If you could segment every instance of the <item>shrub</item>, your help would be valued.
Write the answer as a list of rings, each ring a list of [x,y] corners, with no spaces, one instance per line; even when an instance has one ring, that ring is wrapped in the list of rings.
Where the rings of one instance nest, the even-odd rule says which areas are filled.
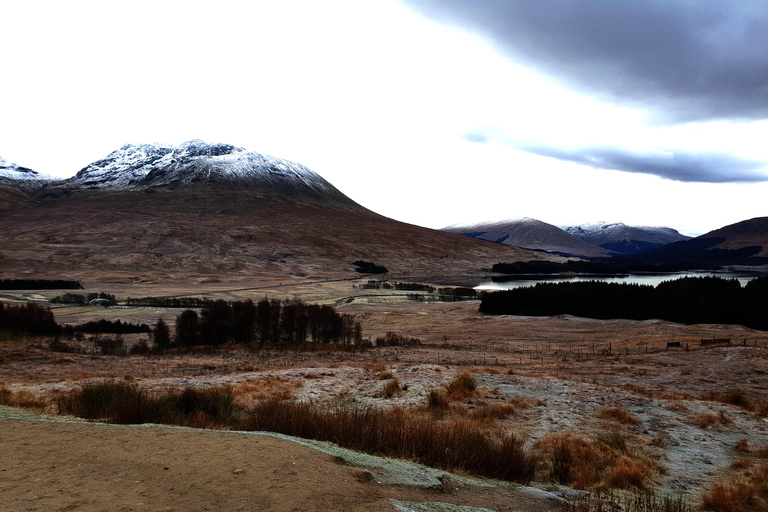
[[[393,346],[416,346],[421,344],[421,340],[417,338],[409,337],[403,335],[399,335],[393,332],[387,332],[384,337],[377,337],[375,341],[376,346],[380,347]]]
[[[187,388],[180,392],[170,392],[152,395],[140,389],[133,383],[117,380],[108,380],[85,383],[79,389],[55,399],[60,413],[71,414],[85,419],[98,420],[120,424],[137,424],[150,422],[194,426],[201,423],[201,413],[205,415],[205,428],[215,425],[229,425],[235,421],[234,395],[229,388],[213,388],[207,389]]]
[[[86,419],[107,421],[112,423],[129,424],[143,423],[147,421],[147,415],[146,398],[141,390],[134,384],[128,382],[115,380],[84,383],[81,388],[67,395],[57,397],[56,401],[60,413],[71,414]]]

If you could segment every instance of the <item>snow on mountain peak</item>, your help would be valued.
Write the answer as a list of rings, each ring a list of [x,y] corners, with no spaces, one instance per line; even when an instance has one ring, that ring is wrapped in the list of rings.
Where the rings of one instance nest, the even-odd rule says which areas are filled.
[[[161,143],[145,144],[128,144],[84,168],[68,181],[70,185],[91,189],[138,189],[157,186],[231,180],[244,182],[255,181],[273,183],[289,183],[294,186],[308,187],[318,192],[335,190],[330,184],[317,174],[302,165],[250,151],[228,144],[210,143],[197,139],[176,146]]]
[[[53,180],[57,178],[41,174],[29,168],[23,167],[4,159],[5,158],[0,157],[0,178],[4,178],[14,180]]]

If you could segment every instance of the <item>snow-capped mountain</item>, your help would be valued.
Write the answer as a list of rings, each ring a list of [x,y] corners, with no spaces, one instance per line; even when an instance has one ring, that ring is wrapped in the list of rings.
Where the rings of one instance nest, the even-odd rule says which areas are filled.
[[[73,178],[21,187],[27,180],[11,179],[11,184],[0,183],[0,255],[2,271],[10,275],[33,272],[85,276],[90,280],[112,279],[116,272],[132,279],[147,273],[158,276],[166,273],[190,276],[214,275],[247,280],[265,278],[272,283],[318,275],[343,278],[356,275],[352,262],[359,260],[375,263],[406,275],[474,275],[500,261],[550,259],[546,255],[458,236],[392,220],[363,208],[305,166],[227,145],[192,141],[176,146],[157,144],[127,145],[79,171]]]
[[[570,256],[591,257],[608,257],[612,252],[580,240],[556,226],[531,218],[523,218],[521,219],[509,220],[468,225],[455,225],[442,229],[445,231],[508,245],[543,251]]]
[[[142,189],[159,187],[174,188],[181,186],[192,186],[200,183],[213,184],[234,183],[239,187],[248,188],[253,185],[272,185],[286,190],[291,189],[322,194],[328,193],[337,194],[337,190],[324,179],[306,167],[289,161],[253,152],[227,144],[213,144],[198,140],[192,140],[177,146],[162,144],[128,144],[84,168],[73,177],[64,182],[67,186],[82,189]]]
[[[39,173],[33,170],[8,161],[0,156],[0,179],[6,178],[5,181],[12,180],[53,180],[54,178]]]
[[[671,228],[665,227],[631,226],[621,223],[598,222],[572,226],[565,226],[561,228],[581,240],[618,253],[627,255],[634,254],[671,243],[690,239],[690,237],[683,235]]]

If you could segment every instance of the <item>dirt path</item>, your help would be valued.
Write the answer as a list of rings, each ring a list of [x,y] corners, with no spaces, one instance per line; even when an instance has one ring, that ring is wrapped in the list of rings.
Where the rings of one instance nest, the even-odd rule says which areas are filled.
[[[239,510],[306,511],[364,511],[431,510],[435,511],[518,510],[537,512],[556,510],[557,504],[548,493],[533,489],[462,478],[404,463],[401,475],[421,474],[420,482],[408,484],[385,479],[396,462],[383,459],[369,466],[342,450],[340,455],[334,455],[288,440],[266,435],[148,426],[121,426],[87,423],[44,421],[10,408],[0,408],[0,493],[3,511],[235,511]]]

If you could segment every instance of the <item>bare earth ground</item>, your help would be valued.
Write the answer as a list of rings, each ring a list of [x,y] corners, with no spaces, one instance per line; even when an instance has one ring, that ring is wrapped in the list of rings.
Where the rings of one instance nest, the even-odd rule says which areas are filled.
[[[439,507],[439,503],[470,504],[496,510],[553,510],[553,501],[537,490],[510,485],[496,485],[402,464],[399,470],[418,474],[402,475],[375,460],[359,459],[345,449],[331,455],[331,446],[316,448],[271,435],[149,426],[124,426],[37,420],[27,415],[16,415],[0,407],[0,445],[3,455],[0,461],[0,491],[3,511],[103,510],[116,511],[294,511],[372,511],[413,510],[420,503],[436,503],[431,510],[459,510]]]
[[[620,428],[658,467],[651,484],[662,491],[687,494],[694,502],[710,483],[728,473],[731,462],[739,456],[733,446],[743,438],[753,447],[768,446],[768,422],[743,409],[710,400],[713,392],[738,389],[757,402],[765,402],[768,383],[768,334],[736,326],[699,325],[687,326],[660,321],[592,320],[569,317],[544,318],[489,316],[477,313],[478,303],[427,303],[408,301],[393,292],[355,288],[365,280],[307,278],[255,283],[202,282],[119,282],[88,285],[86,291],[105,291],[123,297],[190,295],[234,299],[272,297],[295,297],[337,305],[339,311],[356,315],[371,339],[390,331],[421,338],[422,346],[353,351],[325,350],[285,351],[232,347],[213,353],[205,351],[148,358],[144,356],[119,357],[51,352],[40,340],[0,340],[0,379],[8,388],[46,395],[70,389],[89,378],[130,378],[149,390],[196,385],[234,385],[271,377],[285,385],[296,398],[323,404],[424,405],[427,392],[468,368],[482,387],[480,395],[463,404],[468,410],[492,403],[527,403],[501,424],[524,439],[529,446],[547,433],[566,431],[597,433]],[[154,427],[120,427],[86,424],[41,422],[7,418],[0,420],[3,457],[0,488],[17,510],[164,510],[390,510],[398,509],[391,498],[410,503],[441,502],[499,510],[546,510],[557,508],[552,500],[508,487],[486,487],[465,482],[449,494],[444,485],[380,484],[360,476],[362,472],[376,473],[363,464],[339,465],[332,456],[291,442],[263,436]],[[154,324],[159,316],[172,324],[179,311],[154,308],[62,308],[55,309],[58,322],[79,323],[96,317]],[[387,369],[408,389],[400,396],[384,400],[379,375]],[[620,424],[599,414],[607,407],[623,407],[638,419],[637,425]],[[5,293],[0,300],[48,299],[56,292]],[[728,418],[728,422],[702,427],[693,420],[702,413]],[[701,338],[731,338],[731,345],[702,348]],[[680,342],[685,348],[666,349],[667,342]],[[125,338],[130,344],[147,335],[132,335]],[[303,465],[296,473],[288,460]]]

